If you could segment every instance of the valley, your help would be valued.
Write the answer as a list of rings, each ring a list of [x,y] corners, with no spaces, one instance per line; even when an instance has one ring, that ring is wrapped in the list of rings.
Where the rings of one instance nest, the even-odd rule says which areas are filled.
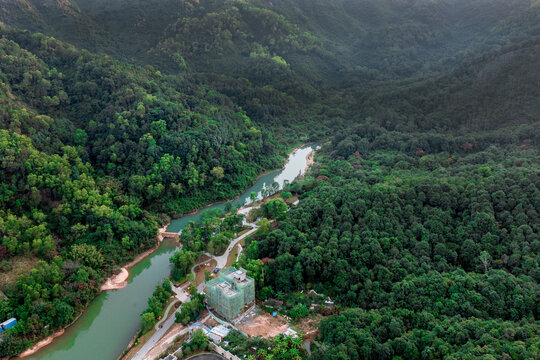
[[[0,0],[0,323],[0,358],[58,359],[183,358],[209,351],[248,360],[307,359],[539,359],[540,233],[540,3],[531,0]],[[256,293],[224,309],[206,285],[222,282],[234,297],[246,280]],[[245,314],[251,336],[228,321]],[[240,271],[242,280],[225,280],[229,266]]]

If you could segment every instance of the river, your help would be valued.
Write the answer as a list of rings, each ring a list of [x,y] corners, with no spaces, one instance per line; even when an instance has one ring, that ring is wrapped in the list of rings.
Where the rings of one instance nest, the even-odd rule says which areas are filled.
[[[108,291],[101,294],[91,302],[87,309],[78,320],[51,344],[29,357],[30,359],[65,360],[115,360],[123,351],[140,327],[140,314],[147,308],[147,301],[153,292],[157,284],[165,277],[169,275],[170,269],[169,258],[175,250],[174,241],[164,240],[156,251],[131,268],[127,286],[119,290]],[[284,169],[272,172],[260,177],[254,185],[242,193],[233,203],[244,205],[250,201],[250,195],[253,191],[258,194],[258,198],[262,200],[262,191],[276,182],[282,187],[285,181],[292,181],[306,169],[306,158],[313,147],[308,145],[291,153]],[[194,214],[172,220],[170,225],[167,229],[168,232],[179,232],[189,221],[197,221],[204,210],[217,208],[224,209],[224,203],[209,206]]]

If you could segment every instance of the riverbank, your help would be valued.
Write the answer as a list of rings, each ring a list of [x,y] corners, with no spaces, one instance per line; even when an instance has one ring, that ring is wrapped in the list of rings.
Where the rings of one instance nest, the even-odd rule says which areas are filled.
[[[212,202],[201,207],[195,209],[187,213],[175,214],[171,217],[175,218],[179,218],[193,215],[199,212],[215,205],[226,204],[224,203],[232,202],[236,200],[241,197],[242,193],[241,191],[239,194],[232,198],[218,201]],[[274,172],[284,170],[288,163],[291,155],[296,151],[313,143],[306,143],[296,147],[288,153],[287,159],[282,167],[277,169],[269,170],[262,173],[257,176],[253,183],[255,183],[262,177]]]
[[[306,156],[306,167],[305,171],[307,171],[307,170],[310,166],[314,164],[314,154],[317,149],[312,149]]]
[[[306,143],[299,146],[298,146],[291,151],[290,151],[284,164],[281,168],[272,170],[269,170],[263,173],[262,173],[256,178],[255,182],[261,178],[262,177],[276,171],[281,171],[285,169],[290,160],[290,156],[295,152],[300,149],[306,146],[312,144],[310,143]],[[234,198],[237,199],[240,195]]]
[[[53,342],[54,339],[64,334],[65,330],[66,329],[61,329],[61,330],[35,344],[32,348],[26,350],[17,356],[20,358],[24,358],[32,355],[38,351],[42,348],[48,345]]]
[[[157,245],[150,249],[136,256],[135,259],[123,266],[119,274],[113,275],[107,279],[100,289],[102,291],[116,290],[121,289],[127,286],[127,281],[129,277],[129,273],[128,269],[132,267],[144,259],[158,249],[165,236],[163,236],[169,224],[168,224],[159,229],[159,232],[157,236],[158,240]]]
[[[169,224],[159,229],[158,240],[158,244],[152,248],[144,252],[137,255],[134,260],[124,265],[121,269],[120,273],[109,277],[100,288],[101,292],[105,291],[122,289],[126,286],[130,274],[128,269],[134,266],[158,249],[164,238],[162,235],[165,231]],[[83,314],[85,310],[83,310],[72,323],[46,338],[37,343],[32,347],[19,354],[18,357],[22,358],[30,356],[52,343],[57,338],[64,334],[67,328],[77,321],[79,317]]]

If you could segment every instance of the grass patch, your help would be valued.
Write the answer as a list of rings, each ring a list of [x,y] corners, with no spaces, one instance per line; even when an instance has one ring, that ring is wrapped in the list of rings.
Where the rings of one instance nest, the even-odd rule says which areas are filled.
[[[236,259],[238,252],[238,245],[235,245],[234,247],[229,254],[227,261],[227,266],[231,266],[236,260]]]
[[[235,238],[239,237],[246,233],[252,229],[251,227],[247,227],[245,228],[239,232],[237,234]]]
[[[11,285],[16,283],[20,275],[25,275],[29,273],[32,269],[37,267],[38,258],[30,255],[26,255],[22,256],[17,256],[12,258],[8,260],[3,260],[0,264],[0,289],[3,290],[7,289]]]

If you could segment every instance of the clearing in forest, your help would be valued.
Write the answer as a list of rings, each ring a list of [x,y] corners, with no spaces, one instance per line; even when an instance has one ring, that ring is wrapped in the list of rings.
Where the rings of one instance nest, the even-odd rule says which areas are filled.
[[[242,323],[236,326],[251,337],[256,336],[261,336],[265,338],[272,338],[280,334],[285,332],[289,326],[289,324],[284,318],[279,315],[275,317],[270,314],[265,313],[254,317],[253,318],[249,317],[242,321]]]

